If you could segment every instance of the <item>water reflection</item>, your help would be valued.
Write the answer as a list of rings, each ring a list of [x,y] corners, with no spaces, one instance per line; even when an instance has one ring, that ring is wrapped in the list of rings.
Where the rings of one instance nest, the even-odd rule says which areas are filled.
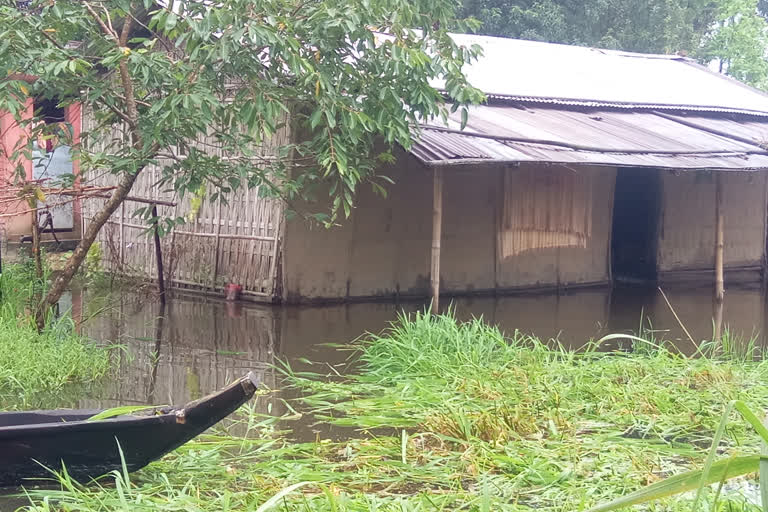
[[[80,401],[79,407],[108,407],[132,404],[181,404],[222,387],[249,370],[257,370],[267,387],[277,386],[273,365],[280,359],[300,368],[304,358],[335,365],[343,362],[348,354],[322,344],[348,342],[368,332],[379,332],[402,312],[413,312],[425,307],[420,303],[393,304],[383,303],[350,304],[319,307],[285,307],[226,303],[221,301],[174,297],[163,310],[159,303],[126,294],[123,301],[82,322],[81,330],[93,339],[110,340],[125,345],[129,356],[121,365],[116,379]],[[482,317],[509,334],[516,329],[547,339],[557,339],[566,346],[575,347],[610,332],[637,332],[642,320],[658,331],[657,336],[676,341],[681,351],[690,352],[695,348],[656,288],[589,289],[562,294],[543,294],[497,297],[454,299],[452,306],[460,318]],[[678,316],[696,342],[712,337],[712,308],[711,287],[671,287],[665,291]],[[767,314],[765,298],[759,287],[727,290],[723,322],[731,331],[748,337],[762,332]],[[72,301],[72,311],[88,311],[81,303],[89,299],[76,295]],[[279,407],[278,400],[271,407]]]

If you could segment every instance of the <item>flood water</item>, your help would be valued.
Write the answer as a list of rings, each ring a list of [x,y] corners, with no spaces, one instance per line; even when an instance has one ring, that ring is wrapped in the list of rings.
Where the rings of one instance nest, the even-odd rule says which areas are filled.
[[[225,302],[197,297],[172,297],[163,311],[151,294],[124,293],[119,300],[89,297],[88,293],[72,293],[63,298],[59,309],[70,310],[82,333],[96,340],[116,342],[126,348],[116,375],[81,396],[60,399],[59,407],[102,408],[134,404],[179,405],[216,390],[254,369],[269,388],[279,388],[279,375],[273,367],[279,360],[288,361],[293,367],[306,368],[306,360],[333,365],[343,364],[348,354],[323,344],[349,342],[369,332],[380,332],[401,313],[423,310],[425,303],[365,303],[307,307],[286,307]],[[508,334],[516,329],[575,348],[609,333],[638,333],[641,321],[655,329],[655,337],[672,341],[685,353],[695,349],[657,288],[622,287],[587,289],[560,294],[546,293],[497,297],[442,299],[446,307],[452,307],[462,320],[480,316]],[[759,344],[766,345],[764,334],[768,320],[768,301],[760,286],[727,288],[723,323],[734,334],[749,338],[756,335]],[[676,313],[695,341],[712,338],[712,306],[711,285],[664,288],[665,292]],[[323,430],[323,436],[336,437],[323,426],[313,426],[310,419],[290,422],[294,437],[306,440],[314,438],[315,428]],[[279,395],[273,394],[254,401],[257,410],[279,414],[287,412]],[[0,493],[0,511],[26,504],[25,499],[9,499]],[[313,366],[313,371],[326,372],[327,367]]]
[[[98,340],[108,340],[126,346],[126,354],[115,378],[87,395],[62,406],[97,408],[136,404],[181,404],[218,389],[250,370],[255,370],[267,386],[274,388],[280,384],[273,365],[282,359],[297,367],[306,367],[304,359],[335,365],[343,363],[348,354],[322,345],[349,342],[368,332],[380,332],[402,312],[412,312],[425,308],[423,303],[366,303],[308,307],[287,307],[234,303],[191,297],[171,297],[163,315],[158,303],[146,295],[125,294],[121,303],[87,304],[87,295],[75,294],[70,298],[73,316],[80,320],[82,333]],[[514,296],[453,299],[450,303],[460,318],[482,317],[508,333],[518,330],[546,339],[557,339],[567,346],[578,347],[586,341],[614,332],[637,333],[642,319],[656,331],[656,337],[675,341],[680,350],[691,353],[693,346],[656,288],[623,287],[580,290],[562,294],[545,293]],[[762,344],[768,312],[766,297],[759,286],[727,289],[723,323],[733,332],[744,337],[758,336]],[[687,287],[664,289],[677,315],[695,340],[710,339],[712,330],[711,286]],[[320,366],[314,371],[327,371]]]

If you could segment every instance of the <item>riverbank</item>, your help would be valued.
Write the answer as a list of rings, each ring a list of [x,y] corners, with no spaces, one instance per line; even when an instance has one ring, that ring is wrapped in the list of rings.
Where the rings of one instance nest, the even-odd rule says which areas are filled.
[[[357,343],[350,362],[356,371],[344,377],[319,364],[315,373],[285,371],[287,383],[303,394],[287,404],[291,412],[281,417],[258,413],[258,402],[241,411],[238,422],[203,437],[134,475],[111,475],[99,486],[82,487],[62,478],[63,491],[32,491],[29,511],[56,510],[104,511],[123,510],[255,510],[357,511],[486,510],[520,511],[535,510],[564,511],[583,510],[674,474],[702,465],[726,403],[734,399],[743,400],[755,410],[768,409],[768,364],[737,350],[683,356],[655,341],[637,342],[621,351],[604,353],[591,346],[575,351],[554,348],[520,333],[505,338],[498,330],[479,321],[460,323],[450,315],[435,317],[416,313],[382,334]],[[732,421],[719,455],[756,452],[759,439],[739,421]],[[320,435],[312,442],[295,442],[289,429],[308,418],[333,427],[333,435]],[[736,491],[719,495],[719,510],[746,511],[755,507]],[[652,510],[690,511],[692,496],[669,498]]]
[[[68,313],[58,318],[52,315],[42,332],[37,332],[31,314],[46,285],[46,276],[42,279],[37,278],[30,262],[25,264],[7,265],[0,276],[0,410],[16,408],[25,409],[55,406],[63,402],[62,394],[82,394],[81,387],[97,383],[110,369],[110,350],[77,333],[72,318]]]

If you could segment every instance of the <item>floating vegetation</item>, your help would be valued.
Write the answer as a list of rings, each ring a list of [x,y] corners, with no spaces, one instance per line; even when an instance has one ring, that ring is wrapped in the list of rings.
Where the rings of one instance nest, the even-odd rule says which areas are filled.
[[[507,338],[481,320],[460,323],[451,314],[434,316],[424,313],[402,318],[386,331],[358,342],[350,363],[356,371],[345,375],[284,371],[287,383],[302,393],[283,418],[264,413],[260,401],[243,409],[236,424],[211,432],[134,475],[113,473],[97,484],[82,486],[59,474],[60,490],[29,490],[30,511],[194,510],[199,511],[478,511],[583,511],[625,496],[670,477],[709,465],[706,481],[732,472],[725,460],[753,469],[761,440],[747,421],[720,421],[733,400],[754,411],[768,409],[768,363],[721,350],[688,357],[670,348],[660,338],[646,344],[639,337],[630,345],[644,349],[600,353],[598,342],[571,352],[518,332]],[[688,512],[698,498],[698,510],[741,512],[761,510],[753,495],[754,475],[741,476],[743,486],[705,488],[697,497],[695,482],[703,481],[699,472],[679,478],[692,492],[664,497],[642,510]],[[295,442],[288,431],[301,414],[348,436],[320,436],[314,442]],[[708,457],[714,439],[718,460]]]

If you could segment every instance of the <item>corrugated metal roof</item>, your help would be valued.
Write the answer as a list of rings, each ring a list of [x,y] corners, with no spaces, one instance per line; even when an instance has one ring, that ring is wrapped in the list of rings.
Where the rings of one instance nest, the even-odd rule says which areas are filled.
[[[677,113],[672,114],[652,111],[596,110],[487,105],[471,107],[468,124],[462,132],[457,113],[444,125],[433,124],[424,126],[410,151],[420,160],[428,164],[465,163],[478,161],[515,162],[532,162],[651,167],[675,169],[718,169],[743,170],[768,169],[768,152],[762,146],[762,136],[768,137],[768,120],[761,122],[757,118],[741,119]]]
[[[768,116],[768,95],[705,68],[686,58],[678,56],[640,54],[484,36],[452,34],[457,44],[468,46],[476,44],[483,48],[484,54],[478,61],[465,67],[465,72],[471,84],[485,92],[490,97],[503,98],[521,101],[568,105],[654,109],[681,109],[723,112],[728,111]],[[444,85],[436,81],[435,86],[440,87]]]

